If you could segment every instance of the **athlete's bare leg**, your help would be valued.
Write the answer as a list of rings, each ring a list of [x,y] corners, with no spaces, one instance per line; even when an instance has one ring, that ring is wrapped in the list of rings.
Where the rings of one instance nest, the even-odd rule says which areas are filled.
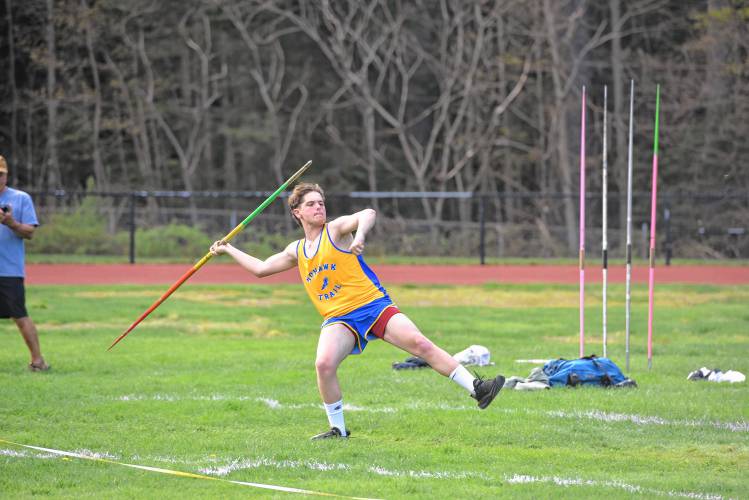
[[[318,389],[323,400],[327,405],[342,400],[342,394],[337,376],[337,369],[340,364],[350,353],[355,344],[355,339],[350,330],[341,324],[335,324],[324,327],[321,331],[318,343],[316,360],[315,364],[317,376]]]
[[[391,344],[425,360],[435,370],[445,376],[449,376],[459,364],[452,356],[425,337],[411,320],[403,312],[393,316],[387,324],[383,339]]]

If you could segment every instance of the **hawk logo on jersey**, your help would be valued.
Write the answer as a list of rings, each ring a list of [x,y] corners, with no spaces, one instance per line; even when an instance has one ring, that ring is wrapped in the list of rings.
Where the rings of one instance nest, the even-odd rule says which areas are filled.
[[[326,289],[329,283],[329,281],[327,277],[325,277],[322,284],[321,291]]]

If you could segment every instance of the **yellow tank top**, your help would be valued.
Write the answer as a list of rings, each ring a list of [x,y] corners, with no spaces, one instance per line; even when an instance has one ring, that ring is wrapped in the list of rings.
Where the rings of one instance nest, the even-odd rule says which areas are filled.
[[[367,265],[363,258],[335,246],[330,237],[327,223],[323,228],[316,252],[308,257],[305,247],[305,239],[299,240],[297,247],[298,267],[302,281],[311,300],[324,319],[346,314],[374,300],[387,296],[376,275]]]

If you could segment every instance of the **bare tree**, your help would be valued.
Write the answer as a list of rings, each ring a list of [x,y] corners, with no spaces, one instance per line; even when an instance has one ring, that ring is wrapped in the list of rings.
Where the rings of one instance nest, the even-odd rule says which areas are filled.
[[[551,60],[549,69],[553,86],[553,109],[550,123],[552,134],[550,144],[555,150],[561,191],[570,195],[564,197],[564,226],[566,230],[568,250],[572,251],[576,247],[577,227],[573,197],[574,189],[574,176],[570,153],[574,134],[572,130],[580,131],[579,114],[575,113],[577,106],[571,106],[570,95],[575,95],[580,81],[578,77],[584,62],[589,52],[604,41],[602,37],[607,21],[601,21],[592,33],[588,33],[582,21],[585,11],[585,5],[574,2],[543,1],[543,14],[545,25],[545,35]]]
[[[87,0],[81,0],[81,9],[84,16],[84,20],[86,45],[93,83],[93,93],[94,107],[92,123],[92,156],[96,183],[100,190],[108,190],[109,186],[109,176],[103,166],[100,144],[100,135],[102,115],[102,88],[99,74],[99,70],[94,43],[93,13],[89,8]]]
[[[11,147],[11,155],[8,159],[12,162],[20,157],[17,152],[18,150],[18,118],[19,100],[15,68],[16,64],[15,57],[14,30],[14,25],[12,13],[12,0],[6,0],[6,12],[9,60],[8,69],[8,76],[11,92],[11,116],[10,125]],[[13,177],[18,179],[17,169],[14,169]]]
[[[136,69],[132,79],[115,59],[112,53],[106,48],[102,48],[107,65],[116,77],[115,81],[121,93],[121,98],[124,103],[126,114],[123,118],[125,122],[125,128],[130,137],[140,177],[147,185],[154,186],[158,185],[153,156],[145,107],[140,96],[153,94],[153,86],[152,75],[148,73],[140,74],[139,64],[141,48],[143,41],[142,29],[138,29],[140,34],[137,41],[132,38],[128,31],[129,24],[140,15],[153,14],[153,10],[133,13],[119,23],[117,31],[122,40],[129,50],[130,62],[123,65]],[[140,83],[144,79],[146,84],[146,91],[142,90]]]
[[[55,34],[55,15],[54,0],[47,0],[46,53],[47,80],[46,93],[47,115],[47,126],[46,173],[49,187],[54,188],[60,187],[61,178],[59,164],[57,142],[57,119],[58,101],[56,77],[57,69],[57,64]],[[42,182],[45,174],[42,174]]]
[[[186,114],[190,117],[189,126],[183,131],[178,130],[183,123],[182,119],[174,126],[169,123],[165,114],[156,103],[153,92],[146,94],[146,103],[158,124],[178,158],[182,180],[185,190],[194,191],[193,179],[197,168],[201,161],[208,142],[212,136],[207,127],[208,114],[212,105],[220,96],[218,82],[226,76],[227,69],[223,66],[219,72],[212,73],[210,64],[214,56],[212,49],[213,43],[210,18],[200,8],[197,13],[189,12],[183,16],[179,24],[179,31],[186,45],[196,53],[199,63],[199,75],[188,96],[183,96],[187,104]],[[194,13],[198,19],[198,31],[203,35],[203,45],[198,44],[189,32],[187,24]],[[149,73],[153,73],[152,66],[144,45],[140,43],[139,50],[141,61]],[[197,209],[191,197],[190,202],[192,223],[197,224],[198,220]],[[193,92],[197,98],[192,98]]]
[[[487,33],[491,31],[497,9],[485,11],[479,5],[421,2],[407,8],[379,0],[365,2],[321,3],[317,9],[307,4],[296,13],[276,8],[274,12],[287,17],[316,43],[341,81],[341,86],[331,100],[331,105],[348,95],[363,117],[365,154],[370,186],[374,185],[376,151],[374,127],[375,117],[382,122],[387,134],[395,140],[415,187],[420,191],[445,191],[450,186],[465,185],[464,169],[485,145],[500,116],[522,88],[525,78],[493,107],[488,122],[476,123],[472,112],[478,102],[486,99],[485,89],[476,84],[486,59],[492,57],[485,44]],[[422,205],[427,218],[436,221],[440,219],[444,201],[439,199],[433,202],[423,199]],[[467,187],[474,188],[481,183],[481,176],[472,177]],[[435,39],[433,47],[424,43]],[[418,20],[415,11],[423,14]]]
[[[305,84],[307,69],[303,68],[296,78],[289,81],[286,70],[286,54],[280,39],[284,36],[290,35],[297,31],[277,26],[279,19],[263,22],[256,18],[255,6],[250,5],[250,14],[243,18],[238,4],[224,4],[223,12],[236,29],[249,52],[252,62],[250,74],[257,87],[266,110],[272,133],[273,150],[272,167],[277,183],[282,183],[284,179],[283,165],[285,165],[300,116],[308,97],[308,92]],[[289,114],[284,112],[285,103],[293,100]]]

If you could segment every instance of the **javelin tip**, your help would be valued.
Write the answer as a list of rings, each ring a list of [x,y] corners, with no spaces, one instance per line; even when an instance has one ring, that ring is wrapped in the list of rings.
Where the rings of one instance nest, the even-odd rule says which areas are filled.
[[[109,347],[106,351],[109,351],[130,333],[155,307],[154,307],[146,311],[139,319],[132,324],[118,337],[115,340]]]
[[[285,186],[287,186],[291,184],[295,181],[311,166],[312,162],[311,160],[308,160],[303,166],[288,179],[284,185]]]
[[[108,347],[107,352],[111,351],[112,348],[117,344],[131,331],[132,331],[134,325],[133,325],[116,339],[115,340],[112,344]]]

